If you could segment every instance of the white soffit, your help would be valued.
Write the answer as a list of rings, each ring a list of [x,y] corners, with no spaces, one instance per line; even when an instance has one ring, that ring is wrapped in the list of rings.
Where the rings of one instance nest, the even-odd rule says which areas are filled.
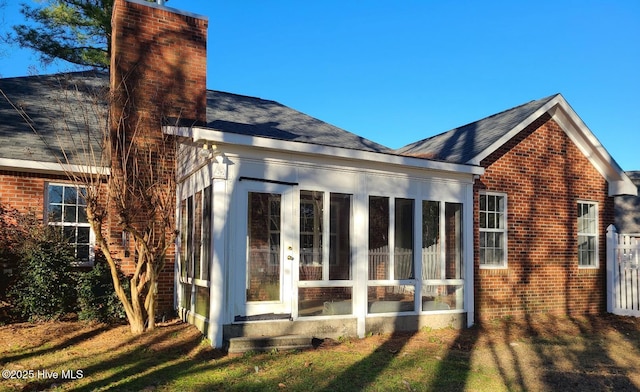
[[[107,167],[103,167],[83,165],[64,164],[60,163],[13,159],[9,158],[0,158],[0,169],[11,171],[39,173],[54,174],[80,174],[103,175],[108,176],[111,170]]]

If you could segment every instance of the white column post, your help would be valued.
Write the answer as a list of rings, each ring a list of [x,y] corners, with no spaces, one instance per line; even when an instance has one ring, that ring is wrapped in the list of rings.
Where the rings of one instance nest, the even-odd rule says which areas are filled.
[[[358,175],[358,187],[359,191],[354,195],[353,208],[353,242],[352,246],[354,261],[352,265],[353,270],[352,309],[354,316],[357,318],[356,329],[357,336],[361,338],[365,337],[366,331],[367,295],[368,265],[368,196],[367,183],[365,174]]]
[[[223,325],[228,321],[225,316],[229,312],[228,308],[230,303],[228,296],[230,291],[227,286],[229,283],[229,275],[226,251],[226,246],[228,227],[230,223],[230,207],[227,192],[226,181],[213,179],[212,182],[212,206],[211,210],[213,215],[211,220],[212,226],[212,234],[211,239],[212,243],[206,245],[211,247],[211,256],[209,269],[210,277],[210,300],[208,336],[211,341],[213,346],[220,348],[223,344]]]
[[[606,246],[606,274],[607,312],[612,313],[614,312],[616,300],[616,291],[617,281],[616,277],[617,263],[616,257],[617,245],[617,232],[615,226],[612,224],[607,227],[606,239],[607,237]]]
[[[464,303],[467,314],[467,327],[473,326],[475,322],[474,293],[475,280],[474,271],[474,229],[473,225],[474,217],[474,197],[473,184],[467,184],[465,198],[463,205],[463,248],[464,256],[463,260],[465,272],[464,291],[465,295],[465,299]]]

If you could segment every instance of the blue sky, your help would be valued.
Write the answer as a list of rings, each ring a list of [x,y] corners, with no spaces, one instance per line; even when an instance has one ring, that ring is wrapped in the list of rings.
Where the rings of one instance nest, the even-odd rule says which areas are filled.
[[[208,67],[208,88],[274,100],[389,147],[396,148],[524,103],[560,92],[624,170],[640,170],[640,2],[635,0],[621,1],[344,1],[250,1],[170,0],[166,5],[209,17]],[[10,48],[0,64],[0,75],[7,77],[31,74],[39,65],[35,54]],[[20,20],[16,4],[8,4],[4,12],[4,27]],[[49,73],[69,69],[65,64],[37,71]]]

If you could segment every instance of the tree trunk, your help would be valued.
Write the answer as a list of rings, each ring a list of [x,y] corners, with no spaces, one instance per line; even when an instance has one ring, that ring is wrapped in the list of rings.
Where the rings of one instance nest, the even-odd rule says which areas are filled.
[[[151,262],[147,262],[148,284],[148,290],[147,295],[145,301],[145,307],[147,312],[148,322],[148,329],[151,330],[155,329],[155,320],[157,300],[156,291],[156,287],[157,277],[153,266]]]
[[[131,316],[133,317],[128,317],[128,321],[130,326],[130,330],[132,334],[137,335],[141,334],[146,331],[145,330],[145,322],[144,318],[142,314],[135,314]]]

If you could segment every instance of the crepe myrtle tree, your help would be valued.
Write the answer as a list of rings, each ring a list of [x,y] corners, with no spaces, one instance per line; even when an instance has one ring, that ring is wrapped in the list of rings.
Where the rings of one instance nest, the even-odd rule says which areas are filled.
[[[129,125],[127,135],[119,125],[114,133],[111,124],[123,124],[126,118],[113,118],[109,110],[112,95],[103,83],[78,80],[68,74],[68,79],[59,79],[46,108],[37,108],[39,119],[46,113],[51,114],[51,124],[33,120],[34,114],[14,104],[0,89],[0,96],[9,101],[25,120],[25,124],[33,130],[52,152],[57,152],[58,161],[70,180],[82,190],[87,216],[95,237],[95,246],[101,253],[109,267],[116,295],[122,303],[132,333],[137,334],[154,329],[157,304],[157,279],[164,266],[167,254],[177,235],[173,216],[174,212],[175,166],[171,160],[176,146],[172,136],[163,135],[159,123],[153,143],[143,135],[138,124]],[[111,232],[121,233],[131,239],[128,251],[123,251],[121,242],[112,240]],[[129,282],[129,292],[125,290],[119,275],[122,266],[127,260],[133,267],[124,272]],[[55,139],[44,133],[45,129],[55,129]],[[140,121],[144,119],[144,112],[137,117]]]

